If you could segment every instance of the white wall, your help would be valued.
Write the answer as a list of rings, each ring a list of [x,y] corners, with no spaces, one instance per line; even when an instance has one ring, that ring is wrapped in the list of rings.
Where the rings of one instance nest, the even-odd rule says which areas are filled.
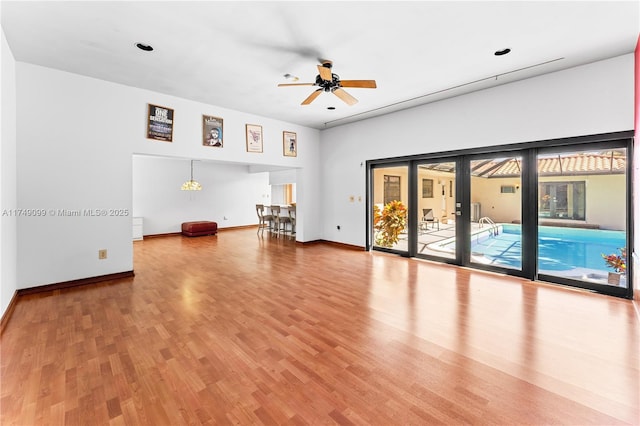
[[[270,200],[266,200],[264,204],[281,205],[286,204],[286,185],[289,184],[293,185],[293,202],[296,202],[295,193],[295,184],[297,177],[296,169],[288,169],[290,170],[276,171],[269,173],[269,182],[271,186],[271,196]]]
[[[43,209],[48,213],[43,217],[18,217],[18,288],[24,288],[132,270],[131,216],[126,215],[93,217],[86,215],[79,217],[64,216],[59,212],[92,209],[122,209],[131,211],[131,117],[125,115],[123,93],[97,81],[17,62],[18,207],[28,209]],[[108,249],[107,260],[98,260],[98,249]]]
[[[1,37],[0,45],[1,61],[1,91],[0,119],[1,127],[0,162],[0,213],[2,213],[0,227],[0,317],[4,314],[17,288],[17,258],[16,254],[17,246],[17,217],[5,213],[17,208],[16,167],[16,104],[15,75],[15,61],[6,41],[4,31],[0,29]]]
[[[365,168],[360,164],[367,160],[468,148],[595,134],[633,129],[633,55],[629,54],[599,62],[508,84],[429,104],[403,111],[326,130],[321,134],[321,172],[324,183],[322,200],[324,219],[323,239],[361,246],[365,246],[365,203],[349,203],[349,194],[365,194]],[[334,223],[342,223],[341,231],[336,231]]]
[[[85,217],[64,217],[48,215],[36,218],[19,218],[17,267],[18,289],[125,271],[133,270],[131,218],[133,207],[133,154],[144,154],[189,159],[193,158],[282,167],[298,169],[298,229],[306,228],[298,234],[298,240],[320,238],[321,226],[319,221],[303,221],[307,209],[312,217],[319,208],[319,189],[312,184],[313,190],[304,196],[306,188],[300,188],[307,177],[317,178],[319,131],[275,120],[239,112],[29,64],[16,62],[18,207],[50,210],[119,209],[129,210],[129,216]],[[147,103],[174,108],[174,141],[170,143],[145,139]],[[202,114],[224,118],[224,149],[202,146]],[[247,123],[263,125],[264,153],[246,153],[245,127]],[[284,130],[297,132],[298,140],[298,157],[284,157],[282,153],[282,134]],[[108,260],[98,260],[98,249],[108,249]],[[253,197],[247,214],[255,214]],[[246,221],[234,211],[233,216],[239,223]]]
[[[181,159],[133,155],[133,216],[144,217],[143,230],[144,235],[149,235],[180,232],[181,222],[201,220],[216,221],[220,228],[257,224],[258,220],[255,211],[255,204],[264,203],[264,196],[269,194],[268,172],[250,173],[248,166],[202,161],[194,161],[194,179],[203,185],[202,191],[181,191],[180,186],[190,178],[190,160]]]
[[[305,167],[296,169],[296,201],[297,205],[296,214],[296,241],[307,242],[325,238],[322,232],[324,219],[322,206],[320,202],[323,188],[325,184],[324,178],[321,174],[320,161],[320,143],[316,143],[307,145],[308,155],[314,160],[307,163]],[[298,152],[301,150],[299,142],[298,147]]]
[[[286,184],[295,183],[297,178],[296,171],[295,169],[290,169],[288,170],[269,172],[269,185],[281,185]]]
[[[271,198],[268,204],[275,205],[286,205],[285,199],[286,201],[285,190],[285,185],[271,185]]]

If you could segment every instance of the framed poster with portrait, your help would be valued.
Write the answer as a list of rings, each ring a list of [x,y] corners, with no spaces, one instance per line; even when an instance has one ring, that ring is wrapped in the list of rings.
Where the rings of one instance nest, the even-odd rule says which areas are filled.
[[[159,141],[172,142],[173,128],[174,110],[166,107],[150,104],[148,104],[147,125],[147,138],[157,140]]]
[[[203,140],[202,142],[204,146],[219,147],[223,147],[223,119],[218,117],[204,115],[202,116],[203,134]]]
[[[263,153],[263,137],[262,126],[258,125],[250,124],[246,124],[246,148],[248,152]]]
[[[283,134],[283,152],[284,156],[295,157],[297,156],[297,137],[296,133],[292,132],[284,131]]]

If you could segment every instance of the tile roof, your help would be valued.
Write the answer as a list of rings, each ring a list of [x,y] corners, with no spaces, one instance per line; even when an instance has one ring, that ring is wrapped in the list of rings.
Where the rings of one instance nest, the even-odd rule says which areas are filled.
[[[602,174],[625,174],[627,165],[626,154],[615,151],[592,153],[578,153],[571,155],[542,156],[538,158],[538,175],[543,176],[579,175]],[[491,178],[516,177],[521,175],[522,161],[518,156],[509,158],[476,160],[471,164],[471,172],[472,176]],[[419,165],[424,169],[444,172],[455,173],[455,163],[449,162]]]
[[[551,176],[597,174],[623,174],[626,170],[626,156],[606,154],[596,154],[589,153],[567,156],[541,157],[538,160],[538,174],[541,176]],[[495,160],[485,164],[472,171],[472,175],[476,176],[497,178],[498,177],[512,177],[521,175],[521,161],[518,157],[501,160]]]

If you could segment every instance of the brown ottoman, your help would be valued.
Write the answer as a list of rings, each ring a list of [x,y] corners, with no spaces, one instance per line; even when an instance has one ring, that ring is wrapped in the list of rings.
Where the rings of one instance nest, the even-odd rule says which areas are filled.
[[[217,233],[217,222],[207,221],[197,221],[193,222],[188,222],[182,223],[182,235],[193,237],[193,236],[214,235]]]

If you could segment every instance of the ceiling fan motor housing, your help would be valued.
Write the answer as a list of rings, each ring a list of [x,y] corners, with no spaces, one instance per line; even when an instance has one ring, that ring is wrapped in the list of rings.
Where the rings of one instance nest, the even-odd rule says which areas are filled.
[[[337,87],[341,87],[340,82],[339,75],[332,73],[332,80],[325,80],[318,74],[316,77],[315,85],[321,87],[324,91],[329,92]]]

